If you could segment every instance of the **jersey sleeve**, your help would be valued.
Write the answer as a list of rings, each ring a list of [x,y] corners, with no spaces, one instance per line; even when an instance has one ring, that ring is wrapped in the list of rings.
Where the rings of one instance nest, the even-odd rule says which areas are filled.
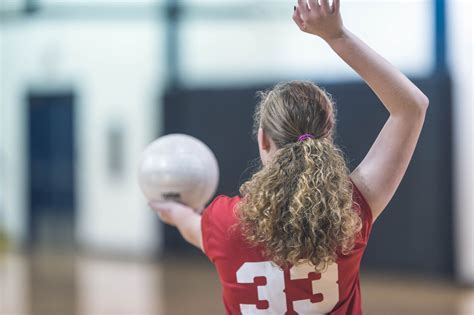
[[[213,263],[219,255],[219,249],[226,236],[226,232],[229,219],[226,217],[231,213],[228,208],[231,206],[232,202],[230,202],[231,198],[223,195],[219,195],[204,209],[201,222],[201,227],[203,250],[204,252]]]
[[[362,241],[366,243],[368,241],[372,227],[373,219],[372,211],[365,198],[357,187],[353,182],[353,199],[356,211],[358,212],[361,218],[362,222],[362,229],[361,231]]]
[[[209,257],[209,240],[212,229],[213,222],[212,221],[213,214],[221,196],[217,196],[202,212],[201,227],[202,238],[203,250],[204,252],[209,258],[212,261],[211,257]]]

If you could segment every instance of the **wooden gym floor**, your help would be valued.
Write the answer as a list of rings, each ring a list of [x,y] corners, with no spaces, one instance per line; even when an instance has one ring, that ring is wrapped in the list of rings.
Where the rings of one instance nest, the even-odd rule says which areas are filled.
[[[15,253],[0,253],[0,315],[188,315],[204,315],[223,314],[218,279],[212,265],[203,257],[166,258],[158,262],[129,260],[124,259],[120,260],[87,255],[69,255],[56,253],[28,255]],[[363,297],[364,315],[474,315],[474,289],[459,287],[445,280],[437,280],[405,275],[388,275],[363,273],[361,281]]]

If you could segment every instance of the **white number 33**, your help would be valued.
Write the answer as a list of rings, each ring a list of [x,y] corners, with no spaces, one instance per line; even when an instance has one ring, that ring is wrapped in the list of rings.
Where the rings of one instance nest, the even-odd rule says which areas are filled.
[[[264,277],[267,281],[261,285],[257,283],[258,298],[260,302],[266,301],[267,308],[262,309],[253,304],[240,304],[240,310],[243,315],[258,314],[258,315],[269,314],[284,314],[287,310],[287,305],[285,291],[285,282],[284,271],[269,261],[263,262],[248,262],[243,264],[237,272],[237,281],[240,283],[256,283],[256,277]],[[338,266],[334,263],[324,272],[318,280],[311,280],[313,296],[320,293],[322,296],[322,301],[313,303],[309,298],[305,300],[297,300],[292,303],[294,311],[301,315],[310,314],[324,314],[330,312],[339,300],[338,275]],[[308,279],[310,274],[315,272],[315,267],[311,264],[303,264],[294,266],[290,270],[290,280]]]

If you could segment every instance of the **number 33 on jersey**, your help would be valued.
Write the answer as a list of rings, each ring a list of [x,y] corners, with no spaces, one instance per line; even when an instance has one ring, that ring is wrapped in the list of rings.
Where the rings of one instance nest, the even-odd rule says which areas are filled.
[[[237,270],[237,282],[243,284],[256,284],[257,288],[258,304],[240,304],[240,310],[243,315],[247,315],[254,314],[258,315],[271,314],[285,314],[290,311],[301,315],[310,314],[325,314],[331,311],[337,303],[339,299],[338,276],[338,268],[336,263],[329,265],[326,271],[322,273],[316,273],[314,266],[308,263],[294,266],[288,270],[280,268],[270,261],[262,262],[246,262]],[[300,280],[311,281],[312,295],[297,300],[289,301],[286,293],[291,287],[291,283]]]
[[[338,255],[336,262],[328,266],[324,272],[320,273],[315,272],[316,268],[308,263],[304,263],[289,267],[281,268],[265,258],[260,248],[247,244],[239,230],[235,228],[238,223],[234,210],[241,197],[218,196],[205,210],[202,217],[202,224],[203,250],[217,269],[224,294],[222,294],[226,315],[249,314],[260,315],[264,314],[287,315],[323,314],[340,315],[362,315],[361,298],[359,279],[359,266],[370,233],[372,220],[371,211],[355,185],[354,187],[354,211],[360,214],[363,226],[354,248],[348,255]]]

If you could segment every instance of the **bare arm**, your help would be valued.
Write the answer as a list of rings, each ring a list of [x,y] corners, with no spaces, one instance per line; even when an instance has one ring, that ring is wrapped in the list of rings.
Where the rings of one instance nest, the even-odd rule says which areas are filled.
[[[301,30],[317,35],[324,39],[335,52],[350,66],[356,71],[375,93],[389,112],[390,116],[364,159],[350,176],[369,203],[375,220],[392,198],[404,175],[411,159],[421,131],[428,105],[428,99],[414,84],[392,65],[344,27],[340,13],[340,0],[334,0],[333,7],[329,5],[328,0],[321,0],[321,6],[314,0],[308,0],[309,8],[304,0],[299,0],[293,18]]]
[[[149,204],[151,208],[157,212],[163,222],[176,227],[186,241],[200,249],[203,251],[201,229],[201,215],[197,214],[193,209],[178,203],[170,201],[164,202],[152,202]]]

